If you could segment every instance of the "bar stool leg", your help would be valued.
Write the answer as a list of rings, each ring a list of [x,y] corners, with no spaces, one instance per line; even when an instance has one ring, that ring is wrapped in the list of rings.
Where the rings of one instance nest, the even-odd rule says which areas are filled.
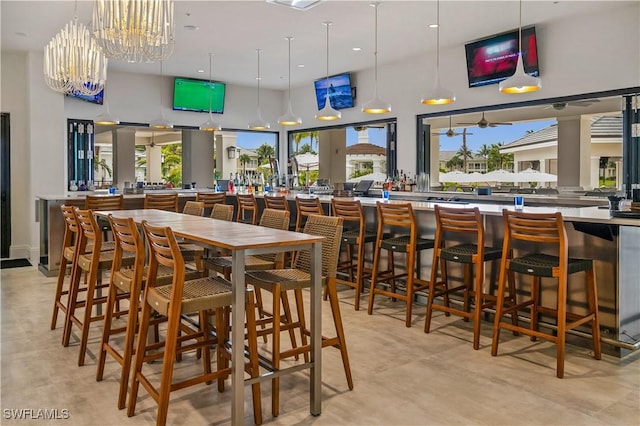
[[[595,280],[595,272],[593,268],[586,272],[587,295],[588,297],[589,308],[593,316],[591,323],[593,345],[594,351],[594,358],[597,360],[601,360],[600,325],[597,301],[597,288]]]
[[[562,274],[565,276],[558,279],[558,290],[557,301],[558,305],[557,310],[557,326],[558,326],[556,339],[557,351],[557,378],[564,378],[564,363],[565,353],[566,331],[566,315],[567,283],[566,274]]]

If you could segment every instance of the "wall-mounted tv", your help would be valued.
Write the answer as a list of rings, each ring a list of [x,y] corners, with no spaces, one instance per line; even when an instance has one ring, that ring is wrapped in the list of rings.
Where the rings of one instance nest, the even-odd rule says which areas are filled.
[[[473,87],[498,83],[514,74],[517,62],[519,46],[518,29],[472,42],[465,45],[467,67],[469,87]],[[522,28],[522,38],[523,62],[525,73],[534,76],[539,76],[538,58],[535,27]]]
[[[104,100],[104,89],[98,93],[94,95],[87,95],[76,93],[66,94],[70,97],[79,99],[96,104],[102,105]]]
[[[327,79],[326,77],[315,81],[314,83],[318,109],[319,111],[325,106],[327,91],[328,88],[331,106],[336,110],[354,107],[354,95],[351,83],[350,73],[345,73],[339,75],[331,76]]]
[[[226,87],[225,83],[217,82],[213,81],[193,79],[176,77],[174,80],[174,86],[173,109],[185,111],[209,112],[210,102],[210,93],[211,95],[211,113],[222,114],[224,111],[224,106]]]

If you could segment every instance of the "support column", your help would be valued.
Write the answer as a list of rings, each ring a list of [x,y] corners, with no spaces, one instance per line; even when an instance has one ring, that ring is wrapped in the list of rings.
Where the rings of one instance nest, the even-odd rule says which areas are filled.
[[[335,130],[328,130],[319,132],[318,144],[319,158],[319,178],[324,179],[328,179],[331,184],[346,181],[346,129],[337,129]]]
[[[222,132],[216,132],[215,137],[216,167],[216,171],[220,173],[221,179],[228,179],[237,173],[238,162],[237,161],[237,150],[234,150],[234,158],[229,159],[229,148],[233,147],[237,148],[237,134],[227,132]]]
[[[591,118],[584,116],[575,116],[573,117],[564,117],[558,118],[558,139],[557,143],[558,163],[558,187],[570,188],[581,187],[588,190],[592,187],[591,174]]]
[[[135,170],[136,157],[135,156],[135,130],[130,128],[119,128],[112,132],[113,168],[113,177],[112,175],[113,184],[118,188],[123,188],[125,182],[133,183],[136,181]]]
[[[147,167],[147,182],[152,183],[158,183],[162,182],[162,156],[161,147],[158,145],[153,146],[147,145],[147,151],[146,155],[147,161],[146,165]]]
[[[196,183],[196,188],[202,188],[213,187],[213,179],[214,170],[213,163],[214,149],[213,134],[209,132],[205,132],[197,130],[182,130],[182,179],[183,183]]]

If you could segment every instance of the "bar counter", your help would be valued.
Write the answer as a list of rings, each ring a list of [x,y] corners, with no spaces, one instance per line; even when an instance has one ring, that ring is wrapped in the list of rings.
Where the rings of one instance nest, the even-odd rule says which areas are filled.
[[[614,218],[606,208],[598,207],[592,197],[559,198],[555,196],[536,196],[549,202],[555,200],[560,206],[550,204],[533,206],[533,197],[525,195],[524,212],[548,213],[561,212],[566,223],[570,257],[593,258],[596,272],[604,352],[620,356],[639,348],[640,326],[640,228],[640,219]],[[502,245],[503,234],[502,209],[513,209],[513,194],[499,194],[492,196],[478,196],[474,194],[452,193],[457,198],[449,200],[427,200],[437,195],[442,199],[450,193],[393,193],[388,203],[406,202],[409,198],[416,213],[420,234],[427,237],[435,235],[434,205],[438,204],[454,207],[478,207],[485,218],[487,244],[497,247]],[[38,196],[38,219],[40,223],[40,256],[39,269],[47,276],[57,275],[64,227],[60,208],[61,204],[84,206],[84,193],[75,193],[70,196]],[[578,312],[585,307],[586,301],[582,299],[584,279],[579,273],[569,277],[568,299],[569,309]],[[363,207],[368,228],[375,229],[376,219],[375,205],[381,198],[358,197]],[[432,251],[426,250],[419,260],[420,276],[429,277]],[[145,194],[124,195],[125,209],[141,208]],[[498,268],[496,263],[486,267],[485,285],[496,285]],[[180,205],[195,198],[196,190],[178,190]],[[292,210],[291,217],[295,217],[295,196],[310,197],[310,195],[290,192],[286,194]],[[326,213],[330,213],[330,202],[333,197],[328,195],[312,195],[322,201]],[[542,301],[553,301],[555,292],[543,290]],[[228,194],[228,203],[235,204],[234,194]],[[260,208],[264,206],[261,195],[256,195]],[[364,258],[372,259],[370,247]],[[453,268],[452,276],[457,276],[457,271]]]

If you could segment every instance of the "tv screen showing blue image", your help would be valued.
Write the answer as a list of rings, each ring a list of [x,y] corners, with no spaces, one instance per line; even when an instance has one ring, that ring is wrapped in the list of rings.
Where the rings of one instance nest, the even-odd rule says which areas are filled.
[[[67,94],[67,96],[79,99],[96,104],[102,105],[103,104],[104,94],[104,89],[98,93],[94,95],[86,95],[78,93]]]
[[[351,84],[350,74],[346,73],[316,80],[315,83],[314,81],[318,110],[320,110],[325,107],[327,92],[328,90],[330,102],[332,107],[337,110],[354,107],[354,99]]]

